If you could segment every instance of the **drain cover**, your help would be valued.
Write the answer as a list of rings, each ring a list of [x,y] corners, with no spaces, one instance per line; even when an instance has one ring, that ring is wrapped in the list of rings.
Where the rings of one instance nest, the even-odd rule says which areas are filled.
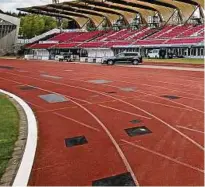
[[[20,86],[19,88],[22,90],[31,90],[36,89],[36,87],[30,86]]]
[[[129,121],[133,124],[141,123],[141,120],[138,120],[137,119]]]
[[[106,92],[106,93],[111,94],[116,94],[118,92],[111,91],[110,92]]]
[[[65,140],[66,147],[71,147],[81,145],[88,143],[87,138],[86,140],[85,136],[79,136],[77,137],[69,138],[65,139]]]
[[[14,67],[8,66],[0,66],[1,69],[14,69]]]
[[[130,173],[128,172],[129,173],[124,173],[119,175],[113,176],[106,178],[100,179],[92,182],[92,186],[136,186],[132,177]]]
[[[164,97],[170,99],[179,99],[181,97],[170,95],[164,95],[160,97]]]
[[[50,103],[55,103],[68,101],[69,100],[61,95],[57,94],[47,94],[45,95],[40,95],[39,97],[44,100]]]
[[[136,127],[125,129],[126,133],[130,136],[132,137],[133,136],[142,135],[152,133],[152,131],[150,131],[147,127],[143,126],[139,126],[141,127]]]
[[[113,81],[105,80],[89,80],[88,82],[96,84],[103,84],[112,82]]]

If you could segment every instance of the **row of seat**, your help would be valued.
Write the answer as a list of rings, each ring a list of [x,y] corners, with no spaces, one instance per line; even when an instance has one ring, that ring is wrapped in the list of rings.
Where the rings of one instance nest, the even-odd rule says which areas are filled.
[[[110,48],[116,46],[120,46],[139,45],[151,45],[170,44],[193,44],[201,42],[203,42],[204,38],[202,37],[198,37],[194,38],[179,38],[164,40],[166,39],[162,39],[144,40],[140,40],[132,42],[133,41],[103,41],[85,42],[86,43],[81,42],[77,42],[61,43],[57,44],[51,43],[50,44],[38,43],[31,46],[31,48],[35,49],[39,49],[39,48],[43,49],[54,48],[73,48],[77,47],[84,48]]]
[[[88,48],[98,48],[102,47],[109,48],[114,46],[139,45],[146,45],[169,44],[192,44],[200,42],[203,40],[204,32],[204,25],[193,26],[193,25],[188,24],[186,25],[180,25],[176,26],[172,25],[168,25],[160,30],[144,27],[138,30],[124,29],[117,31],[110,30],[108,31],[102,31],[80,32],[69,32],[58,34],[48,40],[46,44],[43,43],[35,44],[28,47],[32,48],[49,48],[53,47],[62,48],[71,48],[75,47]],[[51,43],[52,40],[58,43],[58,44]]]

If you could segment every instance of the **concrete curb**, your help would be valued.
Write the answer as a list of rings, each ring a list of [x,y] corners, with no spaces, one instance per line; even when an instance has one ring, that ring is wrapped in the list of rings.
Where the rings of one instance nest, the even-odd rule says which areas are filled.
[[[5,173],[3,180],[5,180],[3,184],[4,185],[9,186],[7,185],[18,186],[27,186],[32,168],[36,150],[37,144],[37,122],[33,112],[31,108],[22,99],[15,95],[6,91],[0,89],[0,93],[4,94],[16,101],[13,101],[19,104],[15,105],[17,109],[21,108],[19,113],[22,120],[21,122],[24,124],[22,128],[20,125],[20,131],[19,138],[21,139],[23,136],[23,140],[19,140],[16,143],[17,147],[15,147],[13,155],[14,157],[12,163],[12,159],[8,162],[12,165],[9,165],[10,169],[7,168],[10,173]],[[14,170],[16,173],[16,170],[18,170],[17,172],[15,176],[14,175]],[[25,123],[27,123],[27,127],[25,129]],[[19,163],[15,162],[19,160]],[[18,159],[16,161],[16,156]],[[19,159],[21,156],[20,161]]]

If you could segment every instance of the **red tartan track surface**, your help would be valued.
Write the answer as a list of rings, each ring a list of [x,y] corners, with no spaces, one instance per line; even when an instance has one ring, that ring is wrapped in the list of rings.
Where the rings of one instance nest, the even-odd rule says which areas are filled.
[[[203,72],[167,70],[163,69],[131,68],[127,67],[95,65],[88,64],[60,63],[33,61],[9,60],[0,60],[0,88],[15,94],[25,100],[35,113],[38,123],[38,145],[32,171],[28,185],[42,186],[47,185],[82,186],[91,186],[93,181],[129,172],[136,185],[147,186],[151,185],[158,186],[204,186],[204,79]],[[49,103],[39,97],[46,94],[60,94],[69,100],[65,102]],[[88,143],[71,147],[66,146],[65,139],[84,135]],[[126,129],[144,126],[151,131],[151,133],[133,136],[129,136],[125,130]],[[91,80],[105,80],[109,82],[101,84],[92,83]],[[19,88],[23,86],[34,86],[36,89],[23,90]],[[162,97],[166,95],[178,97],[173,99]],[[5,66],[14,67],[6,70]]]

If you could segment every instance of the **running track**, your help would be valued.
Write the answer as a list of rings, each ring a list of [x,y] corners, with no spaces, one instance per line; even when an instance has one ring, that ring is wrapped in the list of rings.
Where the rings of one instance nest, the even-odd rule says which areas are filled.
[[[85,64],[36,62],[36,61],[0,60],[0,66],[9,66],[15,69],[8,69],[0,68],[0,88],[13,93],[24,99],[32,108],[38,120],[38,145],[29,185],[42,186],[76,186],[80,185],[91,186],[93,181],[129,172],[136,185],[173,186],[204,186],[204,180],[204,101],[204,81],[203,72],[181,71],[158,69],[134,68],[114,66],[106,66]],[[60,94],[69,99],[67,102],[55,103],[47,103],[38,96],[50,93]],[[123,130],[138,126],[146,126],[153,133],[131,137]],[[64,139],[84,135],[89,143],[83,145],[67,148]],[[106,80],[112,81],[104,84],[95,84],[87,81],[91,80]],[[36,86],[34,90],[22,90],[18,88],[23,85]],[[180,98],[172,100],[162,97],[162,95],[174,95]],[[140,120],[140,123],[132,124],[130,120]]]

